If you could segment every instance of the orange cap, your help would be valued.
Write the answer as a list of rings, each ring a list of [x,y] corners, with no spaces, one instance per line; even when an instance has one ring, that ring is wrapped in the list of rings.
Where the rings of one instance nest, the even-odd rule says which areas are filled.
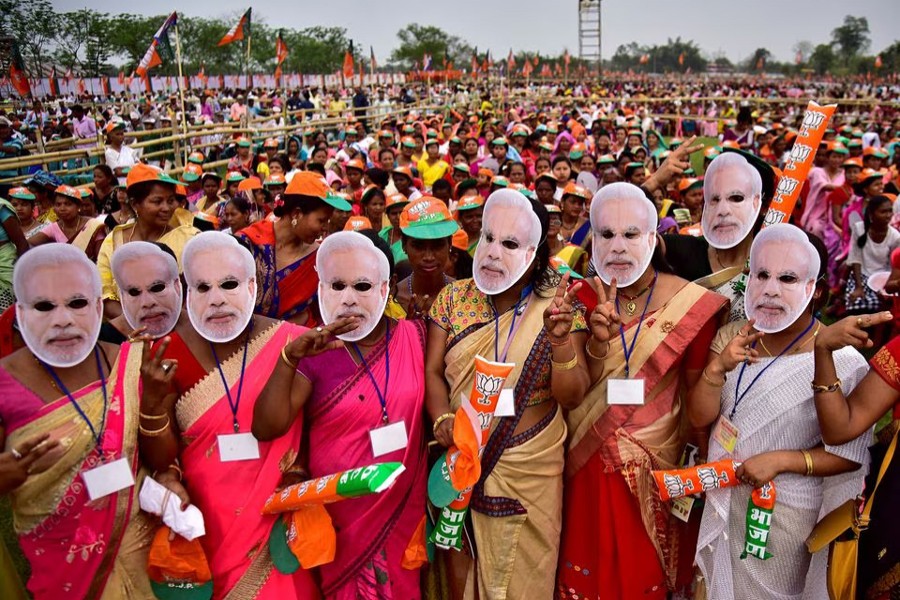
[[[862,184],[868,180],[882,178],[883,174],[876,170],[869,168],[864,168],[860,174],[857,180],[857,184]]]
[[[729,140],[722,143],[722,147],[725,148],[729,148],[733,149],[740,150],[741,148],[739,143],[733,140]]]
[[[258,177],[252,176],[241,181],[238,186],[238,191],[249,191],[253,190],[262,189],[262,183]]]
[[[412,181],[414,179],[411,168],[407,166],[398,166],[391,171],[394,173],[403,175],[407,177]]]
[[[693,187],[699,185],[702,189],[702,179],[696,178],[684,177],[679,183],[678,188],[679,192],[684,192]]]
[[[56,195],[62,195],[72,199],[78,202],[82,199],[81,192],[77,188],[67,185],[63,184],[58,186],[55,191]]]
[[[179,183],[157,167],[139,163],[131,168],[126,177],[126,188],[130,188],[134,185],[147,182],[159,182],[174,185]]]
[[[405,206],[401,214],[399,223],[401,231],[406,235],[419,239],[439,239],[452,236],[458,230],[459,226],[453,218],[444,202],[431,196],[424,196]]]
[[[268,177],[263,184],[266,186],[273,186],[286,185],[286,180],[283,174],[279,173],[270,173]]]
[[[351,216],[347,221],[344,228],[344,231],[359,231],[373,228],[369,218],[362,216]]]
[[[344,169],[356,169],[361,171],[365,171],[365,164],[359,158],[354,158],[347,162]]]
[[[327,182],[324,177],[314,172],[308,171],[302,171],[295,174],[287,186],[286,191],[286,195],[302,195],[316,197],[324,200],[327,196],[330,189]]]
[[[468,251],[468,235],[464,230],[460,228],[453,235],[451,239],[451,246],[455,248],[464,252]]]
[[[385,208],[386,210],[394,206],[408,204],[410,200],[402,194],[397,193],[387,195],[385,202]]]
[[[591,192],[587,189],[573,182],[569,182],[565,187],[563,192],[563,196],[569,195],[573,195],[586,201],[589,201],[592,197]]]

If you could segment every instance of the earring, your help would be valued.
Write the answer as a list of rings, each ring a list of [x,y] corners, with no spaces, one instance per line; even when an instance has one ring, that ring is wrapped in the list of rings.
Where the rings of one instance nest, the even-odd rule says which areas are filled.
[[[293,218],[291,222],[292,227],[296,227],[298,222],[296,218]]]

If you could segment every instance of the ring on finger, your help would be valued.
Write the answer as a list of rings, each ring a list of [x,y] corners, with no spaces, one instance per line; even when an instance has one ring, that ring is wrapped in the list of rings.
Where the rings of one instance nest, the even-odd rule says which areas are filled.
[[[17,460],[21,460],[23,458],[23,454],[18,450],[16,448],[12,448],[11,451],[12,456]]]
[[[173,363],[169,362],[164,362],[162,365],[162,369],[164,373],[168,373],[171,369],[173,365]]]
[[[858,317],[856,320],[856,323],[858,327],[862,327],[862,317]]]
[[[320,326],[317,326],[316,328],[316,332],[321,333],[325,330]]]

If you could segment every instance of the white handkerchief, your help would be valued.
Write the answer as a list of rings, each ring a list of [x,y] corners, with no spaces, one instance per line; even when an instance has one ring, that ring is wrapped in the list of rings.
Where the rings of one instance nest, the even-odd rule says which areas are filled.
[[[205,535],[205,525],[203,515],[197,507],[191,504],[183,511],[179,510],[181,501],[175,494],[169,492],[167,488],[150,477],[146,477],[139,495],[141,509],[151,514],[161,516],[164,524],[189,541]],[[163,508],[164,498],[166,503]]]

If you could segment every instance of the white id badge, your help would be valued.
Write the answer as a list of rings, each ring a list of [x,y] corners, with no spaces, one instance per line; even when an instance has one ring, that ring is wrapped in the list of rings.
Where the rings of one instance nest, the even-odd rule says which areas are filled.
[[[374,457],[378,457],[407,447],[408,439],[406,427],[404,421],[399,421],[378,428],[372,429],[369,433]]]
[[[611,379],[608,381],[607,398],[607,405],[644,405],[644,379]]]
[[[85,484],[90,502],[135,485],[129,462],[124,457],[80,473]]]
[[[494,417],[508,417],[515,416],[515,403],[514,390],[511,388],[504,388],[501,391],[494,413]]]
[[[231,462],[247,460],[255,460],[260,458],[258,441],[253,437],[252,433],[238,433],[234,434],[222,434],[217,436],[220,459],[221,462]]]

